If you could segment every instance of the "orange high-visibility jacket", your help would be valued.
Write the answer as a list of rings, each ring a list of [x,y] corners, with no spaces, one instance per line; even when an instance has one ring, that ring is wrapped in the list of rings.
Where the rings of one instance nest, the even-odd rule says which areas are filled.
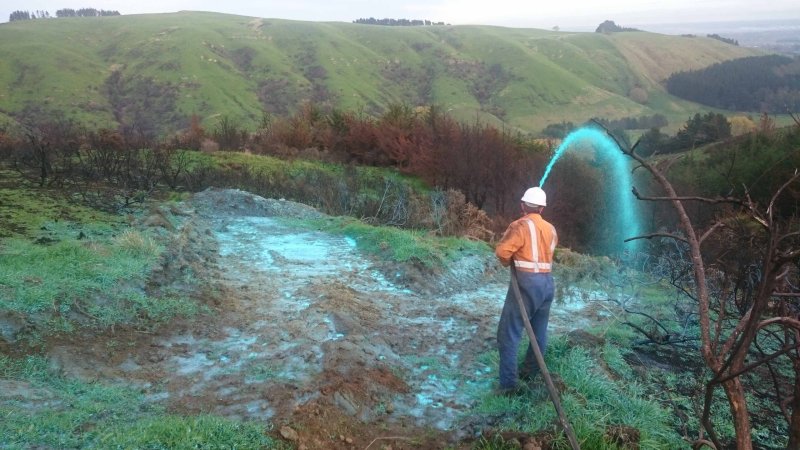
[[[531,213],[511,223],[496,247],[495,253],[503,266],[508,266],[513,258],[517,270],[526,272],[539,273],[544,273],[552,271],[553,254],[558,241],[554,226],[543,219],[540,214]]]

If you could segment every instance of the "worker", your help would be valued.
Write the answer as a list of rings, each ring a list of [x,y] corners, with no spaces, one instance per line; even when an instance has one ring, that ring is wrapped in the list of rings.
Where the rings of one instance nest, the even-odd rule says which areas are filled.
[[[543,219],[541,214],[546,204],[546,193],[538,186],[526,190],[521,199],[521,208],[524,216],[510,224],[495,249],[495,254],[503,266],[515,265],[518,283],[525,308],[534,332],[540,350],[544,355],[547,342],[547,328],[550,309],[554,296],[554,281],[551,273],[554,250],[557,244],[557,235],[554,226]],[[510,285],[509,287],[498,326],[497,339],[500,359],[499,370],[499,393],[510,394],[518,392],[517,350],[524,328],[524,324],[519,305]],[[523,365],[519,372],[519,378],[530,380],[539,371],[531,346],[529,345]]]

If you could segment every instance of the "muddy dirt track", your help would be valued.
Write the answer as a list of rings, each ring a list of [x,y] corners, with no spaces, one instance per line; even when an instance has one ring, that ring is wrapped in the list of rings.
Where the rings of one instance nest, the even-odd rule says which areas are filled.
[[[181,224],[169,233],[173,242],[163,268],[152,278],[151,283],[170,283],[178,272],[199,278],[214,301],[213,313],[192,324],[178,322],[152,334],[132,334],[129,343],[110,350],[105,342],[63,342],[50,350],[50,360],[69,375],[105,381],[131,383],[142,388],[153,402],[164,402],[175,412],[216,414],[228,417],[270,422],[302,448],[381,448],[375,438],[398,437],[380,442],[395,448],[436,448],[471,437],[485,422],[471,415],[471,408],[493,388],[495,369],[485,356],[494,348],[496,326],[507,286],[507,273],[488,255],[468,255],[436,275],[408,266],[379,263],[361,253],[352,238],[292,226],[285,218],[322,218],[313,208],[289,202],[265,199],[236,190],[208,190],[173,209]],[[571,300],[554,305],[551,330],[561,334],[601,319],[606,312],[591,302]],[[158,228],[158,218],[148,217],[142,223]],[[414,447],[403,436],[416,439]]]

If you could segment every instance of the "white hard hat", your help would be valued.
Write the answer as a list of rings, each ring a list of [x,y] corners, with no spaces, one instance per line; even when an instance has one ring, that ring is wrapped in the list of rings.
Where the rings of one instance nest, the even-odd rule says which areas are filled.
[[[544,191],[539,187],[534,187],[526,190],[520,201],[536,206],[546,206],[546,195]]]

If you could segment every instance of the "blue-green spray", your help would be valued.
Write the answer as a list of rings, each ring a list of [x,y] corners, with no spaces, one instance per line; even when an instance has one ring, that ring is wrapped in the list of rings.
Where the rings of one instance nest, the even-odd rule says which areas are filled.
[[[642,225],[638,206],[638,202],[631,192],[632,182],[629,159],[621,150],[616,142],[603,131],[593,127],[583,127],[572,132],[566,137],[558,148],[548,164],[539,184],[543,188],[553,166],[567,149],[579,143],[587,141],[610,162],[609,175],[617,181],[613,184],[614,192],[608,193],[609,198],[613,198],[618,206],[618,214],[608,226],[614,227],[622,231],[621,235],[627,238],[641,235]],[[625,251],[637,251],[639,240],[626,243],[620,241],[616,247],[615,253],[621,253]]]

